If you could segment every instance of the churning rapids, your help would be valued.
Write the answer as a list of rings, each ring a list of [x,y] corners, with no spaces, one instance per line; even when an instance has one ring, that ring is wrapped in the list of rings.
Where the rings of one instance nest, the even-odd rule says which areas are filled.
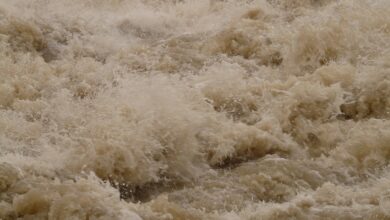
[[[44,219],[159,220],[178,219],[189,220],[354,219],[390,219],[390,0],[0,0],[0,219]]]

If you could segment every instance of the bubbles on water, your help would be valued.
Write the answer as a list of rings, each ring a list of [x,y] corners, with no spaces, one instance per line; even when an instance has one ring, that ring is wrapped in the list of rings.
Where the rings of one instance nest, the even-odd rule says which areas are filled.
[[[79,1],[42,0],[34,1],[0,1],[0,219],[9,219],[328,219],[387,219],[390,214],[388,163],[390,156],[389,92],[390,5],[388,0],[337,1],[333,0],[180,1],[140,0]]]

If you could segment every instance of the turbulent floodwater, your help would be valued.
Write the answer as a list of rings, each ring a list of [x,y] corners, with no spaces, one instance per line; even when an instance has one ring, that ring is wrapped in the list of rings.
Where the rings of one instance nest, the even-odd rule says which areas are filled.
[[[0,219],[111,219],[116,220],[163,219],[259,220],[282,219],[390,219],[390,0],[109,0],[0,0]]]

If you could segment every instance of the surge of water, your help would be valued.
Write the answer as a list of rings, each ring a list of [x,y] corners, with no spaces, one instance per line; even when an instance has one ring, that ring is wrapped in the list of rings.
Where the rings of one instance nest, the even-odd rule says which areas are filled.
[[[390,0],[79,0],[0,0],[0,219],[231,219],[390,219]]]

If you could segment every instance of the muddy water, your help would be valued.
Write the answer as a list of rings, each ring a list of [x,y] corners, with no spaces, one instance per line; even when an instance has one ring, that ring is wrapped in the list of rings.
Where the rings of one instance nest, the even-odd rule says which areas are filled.
[[[177,1],[171,0],[0,0],[0,219],[229,219],[390,219],[390,1],[386,0],[218,0]]]

